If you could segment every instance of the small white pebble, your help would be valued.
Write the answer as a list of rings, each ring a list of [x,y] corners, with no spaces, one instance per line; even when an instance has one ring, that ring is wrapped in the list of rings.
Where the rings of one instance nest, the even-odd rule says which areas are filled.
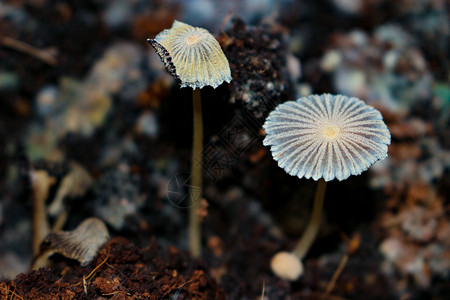
[[[390,70],[394,69],[397,64],[399,58],[399,54],[398,51],[394,50],[389,50],[391,51],[387,51],[383,57],[383,64],[386,69]]]
[[[40,116],[48,116],[55,112],[54,111],[56,107],[58,91],[54,86],[48,86],[40,90],[36,98],[37,110]]]
[[[334,5],[344,12],[351,14],[357,14],[361,11],[362,7],[362,3],[361,1],[353,0],[333,0]]]
[[[296,89],[297,94],[297,98],[304,97],[306,97],[312,94],[312,88],[310,84],[306,83],[301,83],[297,85],[297,91]]]
[[[158,125],[157,120],[155,116],[152,112],[148,111],[150,112],[144,112],[138,119],[136,125],[136,131],[141,134],[143,134],[151,138],[153,138],[157,135],[158,131]]]
[[[320,62],[320,66],[322,70],[328,73],[333,71],[341,64],[342,60],[342,54],[337,50],[329,50],[329,51],[325,53]]]
[[[381,244],[379,248],[381,252],[386,258],[388,261],[393,262],[397,260],[401,254],[405,252],[406,250],[404,246],[401,241],[397,238],[389,238],[384,240]]]

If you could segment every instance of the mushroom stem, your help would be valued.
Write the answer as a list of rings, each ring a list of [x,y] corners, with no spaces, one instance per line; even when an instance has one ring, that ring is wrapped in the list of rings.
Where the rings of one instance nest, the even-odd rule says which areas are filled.
[[[191,177],[190,191],[191,204],[189,218],[189,247],[192,257],[199,257],[201,254],[201,226],[198,214],[198,208],[201,201],[202,187],[202,160],[203,138],[203,125],[202,114],[201,93],[200,89],[193,89],[193,147],[192,154]]]
[[[33,254],[36,255],[39,253],[41,242],[50,231],[50,227],[48,221],[46,211],[46,206],[45,202],[49,194],[50,187],[54,184],[56,180],[52,177],[48,175],[48,173],[42,170],[41,170],[31,172],[31,178],[33,190]]]
[[[326,182],[322,177],[318,182],[315,195],[312,214],[306,229],[303,234],[303,235],[295,248],[293,252],[300,260],[302,260],[310,248],[317,234],[318,230],[320,226],[326,187]]]

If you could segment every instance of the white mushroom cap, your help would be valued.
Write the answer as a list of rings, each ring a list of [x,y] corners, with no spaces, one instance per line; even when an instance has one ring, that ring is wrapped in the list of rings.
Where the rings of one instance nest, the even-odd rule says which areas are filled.
[[[270,264],[272,270],[274,274],[283,279],[293,281],[297,280],[303,273],[303,265],[299,258],[290,252],[283,251],[279,252],[272,257]]]
[[[231,80],[231,73],[228,61],[221,48],[217,40],[205,29],[191,26],[187,24],[175,20],[171,29],[167,29],[158,34],[154,40],[149,39],[149,41],[163,61],[168,72],[177,80],[181,87],[202,88],[205,86],[211,86],[215,88],[225,81],[229,83]]]
[[[263,126],[267,135],[263,143],[271,148],[273,157],[286,172],[293,176],[317,179],[323,178],[326,182],[334,179],[343,180],[352,175],[359,175],[377,161],[387,157],[388,146],[391,141],[391,136],[380,112],[356,98],[339,95],[324,94],[322,95],[314,95],[283,103],[277,106],[275,110],[271,112]]]

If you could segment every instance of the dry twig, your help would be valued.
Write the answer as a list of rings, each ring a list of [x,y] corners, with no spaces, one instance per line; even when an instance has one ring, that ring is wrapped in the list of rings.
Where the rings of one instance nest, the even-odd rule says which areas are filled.
[[[11,296],[11,300],[15,299],[14,298],[14,297],[18,297],[19,299],[23,300],[24,298],[20,296],[20,295],[15,292],[16,288],[14,285],[14,291],[11,291],[8,286],[6,288],[1,286],[0,287],[0,288],[4,290],[6,294],[7,300],[8,298],[9,293],[13,294]]]
[[[23,42],[10,37],[2,37],[0,40],[0,44],[5,47],[7,47],[26,54],[31,56],[44,62],[52,66],[54,66],[58,63],[54,55],[50,54],[49,51],[40,49]]]
[[[69,286],[72,287],[77,286],[83,284],[85,284],[86,280],[88,280],[95,272],[96,271],[104,264],[105,264],[108,259],[110,254],[108,250],[108,253],[105,259],[89,273],[89,275],[85,277],[84,275],[82,280],[76,284]]]
[[[345,254],[342,258],[340,263],[327,286],[327,287],[321,299],[326,299],[330,296],[329,295],[335,286],[337,280],[346,264],[348,260],[348,254]]]

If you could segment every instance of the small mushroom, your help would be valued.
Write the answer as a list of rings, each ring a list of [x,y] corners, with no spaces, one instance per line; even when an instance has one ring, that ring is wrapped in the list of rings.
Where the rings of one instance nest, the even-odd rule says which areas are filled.
[[[293,252],[296,257],[303,259],[313,242],[319,229],[326,186],[326,182],[334,179],[343,180],[352,175],[359,175],[377,161],[387,157],[387,150],[392,138],[380,112],[356,98],[339,95],[324,94],[314,95],[283,103],[270,113],[263,127],[267,133],[263,143],[267,146],[271,146],[272,156],[288,174],[299,177],[312,178],[318,181],[312,215],[302,237]],[[277,259],[271,269],[278,275],[276,265]]]
[[[47,171],[43,170],[31,170],[29,174],[33,190],[33,254],[36,255],[39,251],[39,246],[44,238],[50,231],[50,226],[47,218],[45,201],[48,198],[51,186],[56,183],[56,178],[50,175]]]
[[[203,131],[202,110],[200,89],[206,86],[219,87],[224,81],[229,83],[232,78],[229,63],[218,42],[206,29],[191,26],[175,20],[171,29],[167,29],[158,34],[155,39],[147,39],[163,62],[167,71],[173,76],[181,88],[190,86],[193,90],[193,153],[191,169],[191,181],[190,188],[191,204],[189,216],[189,250],[195,258],[201,255],[201,233],[199,217],[197,211],[202,198],[201,192],[202,188],[202,167]]]
[[[285,251],[281,251],[273,256],[270,263],[272,271],[279,277],[287,280],[294,281],[298,279],[303,273],[303,265],[297,256],[292,253]]]
[[[58,188],[54,199],[48,208],[48,212],[50,216],[56,216],[61,214],[65,210],[64,206],[64,198],[74,198],[83,196],[86,192],[93,184],[93,180],[89,173],[86,170],[86,169],[79,164],[75,162],[70,162],[70,172],[64,176]]]
[[[68,258],[79,261],[81,266],[85,266],[91,262],[103,244],[109,239],[109,235],[107,227],[100,219],[94,218],[89,218],[80,223],[78,227],[71,231],[62,231],[50,233],[44,240],[41,245],[41,252],[35,259],[32,265],[32,269],[36,269],[42,266],[46,265],[47,258],[55,253],[59,253]]]
[[[167,29],[158,34],[155,39],[149,39],[147,40],[153,47],[163,62],[168,72],[174,77],[181,87],[190,87],[194,89],[200,89],[206,86],[218,87],[225,81],[229,83],[231,80],[231,73],[228,61],[221,48],[217,40],[205,29],[191,26],[185,23],[175,20],[171,29]]]
[[[390,133],[382,118],[380,112],[356,98],[339,95],[324,94],[301,98],[296,101],[288,101],[278,106],[268,117],[263,127],[267,135],[263,143],[267,146],[271,146],[272,155],[280,167],[293,176],[312,178],[317,181],[322,177],[326,182],[334,179],[343,180],[352,175],[359,175],[377,161],[387,157],[387,149],[390,142]]]

